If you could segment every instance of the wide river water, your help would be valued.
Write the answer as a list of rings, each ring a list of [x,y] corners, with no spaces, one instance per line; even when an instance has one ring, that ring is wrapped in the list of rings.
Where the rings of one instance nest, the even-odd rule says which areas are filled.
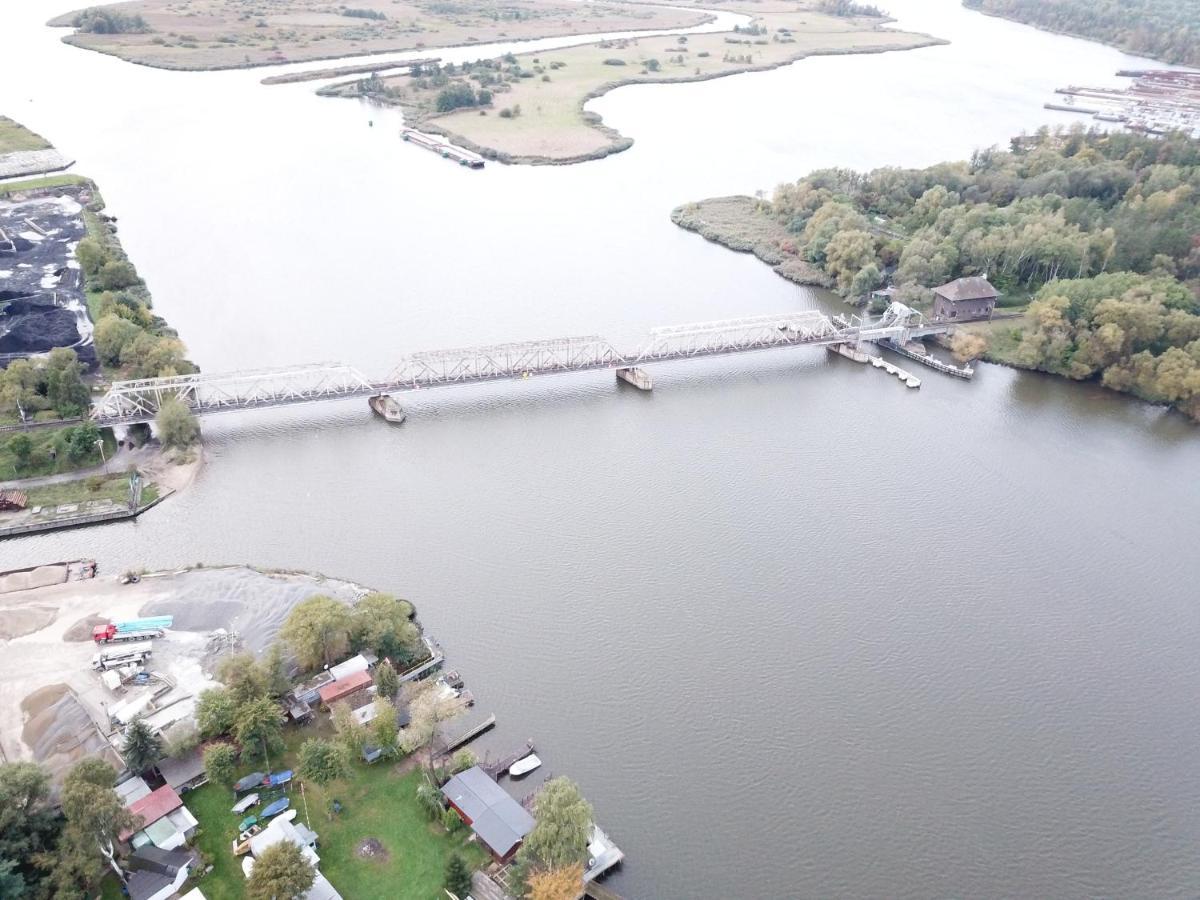
[[[408,400],[409,423],[388,428],[358,402],[205,420],[209,462],[194,486],[135,523],[0,543],[0,568],[93,555],[104,569],[235,561],[318,570],[409,596],[500,725],[499,744],[535,737],[551,772],[576,777],[629,860],[610,885],[630,898],[904,897],[1194,897],[1200,889],[1199,709],[1200,431],[1178,416],[1091,387],[985,365],[970,384],[923,371],[921,391],[816,349],[657,368],[653,395],[620,389],[605,374],[428,394]],[[686,85],[625,87],[591,105],[636,142],[631,151],[584,166],[464,170],[398,141],[398,115],[312,95],[313,85],[261,87],[262,72],[170,73],[70,48],[41,23],[63,8],[60,0],[5,4],[0,110],[46,135],[98,182],[157,304],[206,371],[336,359],[381,375],[404,351],[594,332],[632,349],[651,326],[830,305],[830,297],[786,283],[761,264],[673,227],[667,213],[684,200],[770,188],[819,166],[931,165],[1068,117],[1042,110],[1055,86],[1106,82],[1134,60],[1114,50],[963,11],[954,0],[887,0],[901,24],[953,42],[912,52],[810,59],[776,71]]]

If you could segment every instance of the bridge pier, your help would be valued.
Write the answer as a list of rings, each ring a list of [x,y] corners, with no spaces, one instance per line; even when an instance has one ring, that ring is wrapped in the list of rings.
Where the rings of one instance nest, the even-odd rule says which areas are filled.
[[[646,371],[640,368],[634,367],[616,368],[616,376],[618,380],[623,381],[642,391],[651,391],[653,387],[652,379]]]

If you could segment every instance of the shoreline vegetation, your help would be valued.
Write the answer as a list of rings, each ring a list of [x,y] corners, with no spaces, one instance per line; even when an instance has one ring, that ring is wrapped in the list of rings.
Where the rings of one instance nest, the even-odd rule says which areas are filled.
[[[126,469],[138,469],[145,485],[143,509],[190,483],[204,454],[195,445],[200,435],[191,414],[170,410],[158,427],[157,444],[147,426],[131,426],[119,441],[110,428],[100,429],[86,417],[95,392],[115,378],[183,374],[196,371],[175,331],[153,311],[150,292],[120,243],[115,218],[107,214],[101,193],[93,181],[80,175],[56,175],[0,184],[0,202],[7,204],[43,204],[33,216],[54,214],[63,218],[59,226],[73,228],[73,245],[54,249],[66,236],[47,239],[45,252],[27,244],[18,251],[40,253],[64,268],[54,307],[73,301],[85,315],[91,332],[75,348],[60,346],[43,353],[33,352],[46,344],[34,344],[22,357],[7,360],[0,372],[0,422],[7,432],[0,436],[0,481],[4,489],[25,494],[26,508],[0,514],[0,530],[31,525],[70,527],[98,512],[97,502],[119,499]],[[54,149],[45,140],[13,123],[2,134],[25,145],[40,143],[40,149]],[[32,328],[43,292],[35,288],[4,303],[33,310]],[[27,431],[20,427],[23,422],[47,423],[47,427]]]
[[[1200,65],[1200,6],[1185,0],[1059,0],[1053,3],[1042,0],[963,0],[964,7],[984,14],[1027,24],[1053,33],[1100,42],[1132,54],[1156,59],[1165,63],[1195,67]]]
[[[978,150],[969,162],[943,163],[920,171],[886,167],[865,174],[843,169],[824,169],[777,188],[772,198],[726,197],[686,204],[671,212],[672,222],[733,250],[752,253],[795,283],[829,286],[852,302],[865,302],[872,291],[891,285],[903,303],[928,311],[932,288],[958,277],[983,274],[1002,291],[999,312],[1022,312],[1019,317],[963,327],[982,339],[971,342],[988,361],[1085,380],[1174,409],[1200,422],[1200,255],[1195,236],[1200,234],[1200,141],[1178,134],[1160,138],[1121,132],[1085,131],[1080,126],[1013,138],[1009,149]]]
[[[513,54],[456,66],[425,66],[404,74],[368,78],[327,86],[317,91],[321,96],[365,98],[402,109],[408,126],[443,137],[485,158],[511,164],[571,164],[598,159],[632,147],[633,139],[604,124],[600,116],[585,109],[587,103],[619,87],[637,84],[687,83],[778,68],[811,56],[885,52],[912,49],[946,43],[935,37],[886,29],[884,18],[821,12],[813,5],[735,0],[721,4],[721,10],[750,16],[751,23],[730,31],[685,35],[656,35],[576,45],[568,48]]]
[[[48,22],[50,26],[76,29],[62,39],[69,44],[149,67],[188,71],[210,71],[329,60],[425,49],[609,32],[690,28],[712,20],[711,14],[686,8],[602,0],[584,5],[566,0],[528,0],[510,7],[480,7],[458,0],[356,0],[355,7],[333,6],[313,0],[285,0],[253,10],[234,0],[140,0],[136,2],[92,7],[59,15]]]

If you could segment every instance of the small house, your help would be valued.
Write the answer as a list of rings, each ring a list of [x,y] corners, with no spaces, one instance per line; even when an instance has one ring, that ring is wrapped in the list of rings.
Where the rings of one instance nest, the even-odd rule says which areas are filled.
[[[199,859],[195,851],[165,850],[149,845],[135,850],[125,863],[132,872],[126,883],[129,900],[165,900],[176,897]]]
[[[127,806],[136,823],[134,828],[120,833],[120,840],[129,842],[135,850],[150,844],[162,850],[174,850],[185,845],[195,832],[199,823],[185,806],[176,791],[169,785],[163,786],[134,801]]]
[[[985,277],[973,276],[957,279],[934,289],[933,318],[938,321],[965,321],[983,319],[990,319],[1000,294],[988,281]]]
[[[535,820],[521,805],[477,765],[452,777],[440,790],[451,806],[471,829],[498,862],[506,862],[513,857],[525,837],[534,828]]]
[[[181,758],[164,758],[157,763],[156,767],[166,783],[177,792],[181,794],[207,783],[207,779],[201,749],[198,747]]]
[[[365,671],[355,673],[326,685],[319,690],[320,702],[327,707],[337,702],[348,698],[368,688],[373,682],[371,675]]]

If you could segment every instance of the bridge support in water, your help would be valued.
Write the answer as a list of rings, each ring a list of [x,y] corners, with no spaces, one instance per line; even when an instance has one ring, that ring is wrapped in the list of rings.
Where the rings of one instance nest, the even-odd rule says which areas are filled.
[[[618,380],[623,381],[642,391],[651,391],[653,388],[653,382],[649,374],[643,369],[636,367],[624,367],[616,369],[616,376]]]

